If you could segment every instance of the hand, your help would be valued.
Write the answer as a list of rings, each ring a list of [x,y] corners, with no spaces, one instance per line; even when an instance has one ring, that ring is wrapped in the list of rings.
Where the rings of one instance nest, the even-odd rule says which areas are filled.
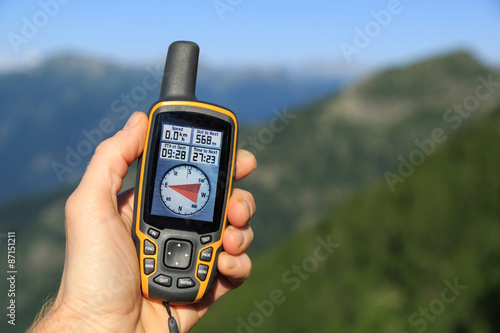
[[[131,235],[134,190],[129,190],[117,195],[130,165],[140,156],[144,147],[148,121],[145,113],[135,112],[122,130],[99,145],[79,185],[66,203],[66,257],[60,289],[51,309],[32,329],[36,332],[82,331],[131,332],[168,332],[168,312],[161,303],[149,300],[143,297],[140,290],[138,259]],[[247,224],[256,209],[252,195],[244,190],[234,189],[228,205],[228,219],[230,223],[224,234],[223,241],[224,251],[219,255],[218,266],[219,274],[210,294],[198,303],[187,305],[171,305],[172,314],[176,319],[180,332],[188,332],[215,301],[226,293],[242,284],[251,272],[251,261],[245,253],[253,240],[253,232]],[[256,166],[256,160],[250,152],[239,150],[237,156],[235,180],[245,178]]]

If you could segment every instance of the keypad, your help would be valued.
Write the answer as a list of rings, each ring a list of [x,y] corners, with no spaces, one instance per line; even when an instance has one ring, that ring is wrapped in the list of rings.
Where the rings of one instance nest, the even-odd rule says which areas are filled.
[[[192,250],[192,244],[186,241],[176,240],[169,240],[166,244],[165,256],[164,261],[166,266],[170,268],[185,269],[189,267],[191,258]]]

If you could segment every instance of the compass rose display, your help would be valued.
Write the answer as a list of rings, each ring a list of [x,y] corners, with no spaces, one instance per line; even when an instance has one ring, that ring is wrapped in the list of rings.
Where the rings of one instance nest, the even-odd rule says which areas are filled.
[[[163,177],[161,182],[160,193],[164,205],[172,212],[179,215],[191,215],[200,211],[207,203],[209,199],[211,190],[209,180],[203,171],[195,166],[186,164],[182,164],[174,167],[167,171]]]

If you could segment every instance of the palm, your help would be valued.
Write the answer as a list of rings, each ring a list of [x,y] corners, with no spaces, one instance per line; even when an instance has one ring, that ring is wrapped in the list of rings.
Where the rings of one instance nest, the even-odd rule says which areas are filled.
[[[96,331],[138,332],[145,331],[167,331],[168,314],[161,303],[144,298],[139,287],[140,272],[136,250],[131,237],[133,206],[133,189],[116,196],[129,167],[139,156],[143,150],[147,127],[147,117],[141,112],[133,115],[133,124],[101,144],[96,151],[79,186],[68,199],[66,206],[66,260],[60,288],[51,316],[47,316],[36,328],[47,331],[66,331],[88,326]],[[223,239],[224,252],[220,254],[218,262],[219,275],[210,294],[197,304],[172,306],[172,314],[176,317],[181,333],[189,330],[208,309],[214,301],[243,282],[250,274],[251,262],[245,252],[251,244],[253,233],[247,224],[256,208],[252,195],[245,191],[236,189],[232,192],[228,207],[228,219],[231,225],[226,228]],[[237,156],[235,180],[243,178],[256,167],[255,158],[248,152],[240,151]],[[62,324],[65,330],[51,329]]]

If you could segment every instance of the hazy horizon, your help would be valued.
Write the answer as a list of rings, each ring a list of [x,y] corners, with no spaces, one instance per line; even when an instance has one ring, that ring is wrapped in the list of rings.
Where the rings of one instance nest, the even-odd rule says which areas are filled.
[[[315,63],[323,63],[338,71],[370,71],[398,64],[406,64],[461,49],[468,50],[489,66],[500,66],[500,44],[491,42],[491,32],[500,30],[500,3],[493,0],[458,3],[448,0],[432,4],[407,0],[366,0],[362,2],[332,2],[324,0],[293,3],[281,1],[267,2],[261,0],[245,1],[230,1],[220,0],[193,5],[185,2],[167,3],[157,0],[145,4],[110,1],[104,3],[95,1],[79,2],[56,0],[40,0],[36,2],[0,3],[0,69],[17,68],[34,64],[53,55],[70,52],[87,55],[125,65],[141,65],[164,60],[168,45],[175,40],[193,40],[200,45],[202,63],[217,67],[281,67],[290,68],[305,67]]]

